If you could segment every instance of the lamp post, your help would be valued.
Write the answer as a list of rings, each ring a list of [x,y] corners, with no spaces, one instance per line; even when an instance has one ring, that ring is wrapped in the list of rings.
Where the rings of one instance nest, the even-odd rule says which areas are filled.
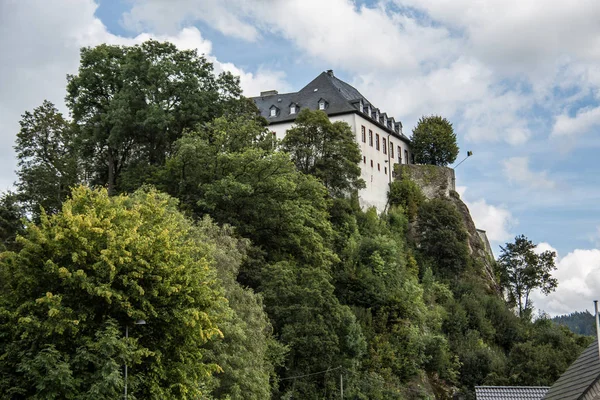
[[[128,370],[127,364],[125,361],[124,370],[124,399],[127,400],[127,390]],[[134,325],[145,325],[147,321],[143,320],[138,320],[134,322]],[[125,325],[126,342],[128,338],[128,331],[129,325]]]
[[[452,183],[452,190],[456,190],[455,187],[455,183],[456,179],[455,174],[455,169],[459,166],[466,160],[471,156],[473,155],[473,152],[471,151],[467,151],[467,156],[454,167],[452,168],[453,172]]]

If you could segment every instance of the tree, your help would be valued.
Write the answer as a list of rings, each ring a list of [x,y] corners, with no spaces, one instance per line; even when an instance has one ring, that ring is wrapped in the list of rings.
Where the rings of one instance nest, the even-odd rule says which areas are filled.
[[[417,125],[413,130],[411,149],[418,163],[440,166],[447,166],[455,161],[459,151],[457,144],[457,140],[452,125],[447,119],[440,116],[420,117]]]
[[[115,46],[103,44],[94,48],[82,48],[81,53],[81,64],[77,75],[69,76],[67,103],[80,130],[81,147],[94,184],[107,184],[109,193],[113,194],[120,190],[134,190],[163,163],[171,153],[173,141],[179,139],[184,131],[221,115],[228,103],[237,101],[241,92],[238,79],[227,73],[215,77],[212,64],[194,50],[178,50],[173,44],[151,41],[135,46]]]
[[[157,399],[170,398],[192,399],[203,397],[211,374],[219,369],[215,364],[202,358],[206,344],[222,334],[217,324],[226,310],[226,303],[212,267],[192,224],[176,210],[176,200],[152,190],[136,192],[133,196],[109,197],[105,189],[93,190],[77,186],[58,214],[50,216],[42,213],[39,225],[30,224],[20,240],[22,250],[0,254],[0,393],[6,398],[116,399],[123,391],[123,364],[130,365],[129,390],[133,398]],[[148,323],[132,330],[129,340],[123,337],[125,327],[141,319]]]
[[[337,197],[347,195],[351,192],[365,187],[364,180],[360,179],[361,171],[359,164],[362,159],[360,150],[349,125],[344,122],[339,121],[332,123],[323,111],[304,109],[299,113],[294,126],[288,130],[282,144],[282,149],[290,154],[293,161],[299,171],[317,177],[327,188],[331,194]]]
[[[6,192],[0,196],[0,252],[7,250],[15,250],[17,245],[16,240],[17,235],[22,234],[24,227],[22,221],[24,217],[24,211],[19,203],[15,194],[10,192]]]
[[[74,127],[57,109],[50,101],[44,101],[42,105],[31,112],[25,112],[20,122],[21,128],[17,136],[15,148],[18,160],[18,167],[17,174],[19,178],[16,184],[18,191],[19,197],[33,215],[39,215],[41,206],[45,209],[47,213],[53,213],[59,210],[62,202],[70,192],[71,187],[79,182],[79,163],[75,140]]]
[[[530,303],[530,294],[533,289],[540,289],[544,294],[548,294],[555,290],[558,284],[557,279],[552,277],[551,272],[556,269],[555,261],[556,252],[548,250],[540,253],[536,252],[536,245],[531,241],[527,239],[524,235],[516,236],[514,243],[507,243],[505,247],[501,247],[502,252],[498,260],[498,265],[500,269],[501,281],[503,285],[508,292],[510,303],[518,305],[518,313],[520,317],[529,315],[532,307]]]
[[[423,203],[419,209],[417,227],[417,244],[421,254],[432,262],[434,272],[443,277],[456,277],[467,267],[469,260],[467,241],[467,233],[461,216],[454,205],[447,199],[433,199]]]

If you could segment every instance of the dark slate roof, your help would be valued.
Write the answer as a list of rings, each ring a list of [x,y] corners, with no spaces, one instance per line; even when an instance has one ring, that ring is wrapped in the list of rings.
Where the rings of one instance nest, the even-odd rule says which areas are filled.
[[[549,389],[549,387],[534,386],[530,387],[506,386],[475,386],[476,400],[541,400]]]
[[[598,344],[596,339],[594,342],[584,350],[577,360],[564,372],[549,390],[544,399],[549,399],[574,400],[578,399],[597,381],[600,376],[600,360],[598,350]]]
[[[378,124],[381,128],[406,142],[410,142],[409,138],[403,134],[383,124],[383,113],[380,113],[379,121],[375,119],[375,107],[355,88],[334,76],[333,73],[323,72],[298,92],[265,95],[252,98],[263,116],[272,124],[294,121],[298,112],[304,108],[318,110],[318,102],[322,99],[327,102],[326,113],[331,116],[343,114],[358,113],[366,118],[370,118],[373,123]],[[297,107],[296,114],[289,114],[289,107],[293,102]],[[278,108],[278,114],[274,117],[270,117],[270,109],[274,106]],[[366,105],[370,106],[374,116],[367,116],[366,111]],[[359,105],[362,99],[365,112],[361,113]],[[396,121],[395,124],[401,126],[400,122]]]

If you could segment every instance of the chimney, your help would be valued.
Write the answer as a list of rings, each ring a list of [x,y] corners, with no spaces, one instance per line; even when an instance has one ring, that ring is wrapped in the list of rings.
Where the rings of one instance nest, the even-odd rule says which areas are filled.
[[[278,91],[276,90],[269,90],[267,91],[261,92],[260,95],[262,97],[264,97],[276,95],[278,94]]]
[[[331,77],[335,76],[334,75],[333,71],[334,70],[330,69],[325,72]]]

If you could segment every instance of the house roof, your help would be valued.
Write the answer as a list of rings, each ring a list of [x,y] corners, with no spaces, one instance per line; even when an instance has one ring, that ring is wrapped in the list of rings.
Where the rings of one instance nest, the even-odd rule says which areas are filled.
[[[596,339],[592,344],[586,348],[576,360],[559,378],[550,389],[544,398],[546,400],[574,400],[579,399],[597,382],[600,377],[600,359],[598,349],[598,343]]]
[[[476,400],[541,400],[550,387],[542,386],[522,387],[516,386],[475,386]]]
[[[401,122],[395,122],[395,126],[391,128],[383,124],[383,118],[381,113],[379,120],[375,119],[374,112],[377,108],[372,105],[357,89],[334,76],[332,72],[328,71],[320,74],[303,88],[297,92],[280,94],[273,91],[266,92],[260,96],[252,98],[263,116],[272,124],[295,121],[298,112],[304,108],[316,110],[320,99],[327,101],[327,106],[324,111],[329,115],[336,115],[354,113],[358,113],[391,134],[406,142],[411,142],[401,131]],[[275,116],[270,116],[269,109],[274,105],[283,110]],[[298,108],[295,114],[291,114],[285,108],[292,103],[296,104]],[[374,115],[366,114],[366,105],[370,105]],[[365,105],[364,112],[360,111],[360,101]],[[391,122],[392,118],[388,118]]]

